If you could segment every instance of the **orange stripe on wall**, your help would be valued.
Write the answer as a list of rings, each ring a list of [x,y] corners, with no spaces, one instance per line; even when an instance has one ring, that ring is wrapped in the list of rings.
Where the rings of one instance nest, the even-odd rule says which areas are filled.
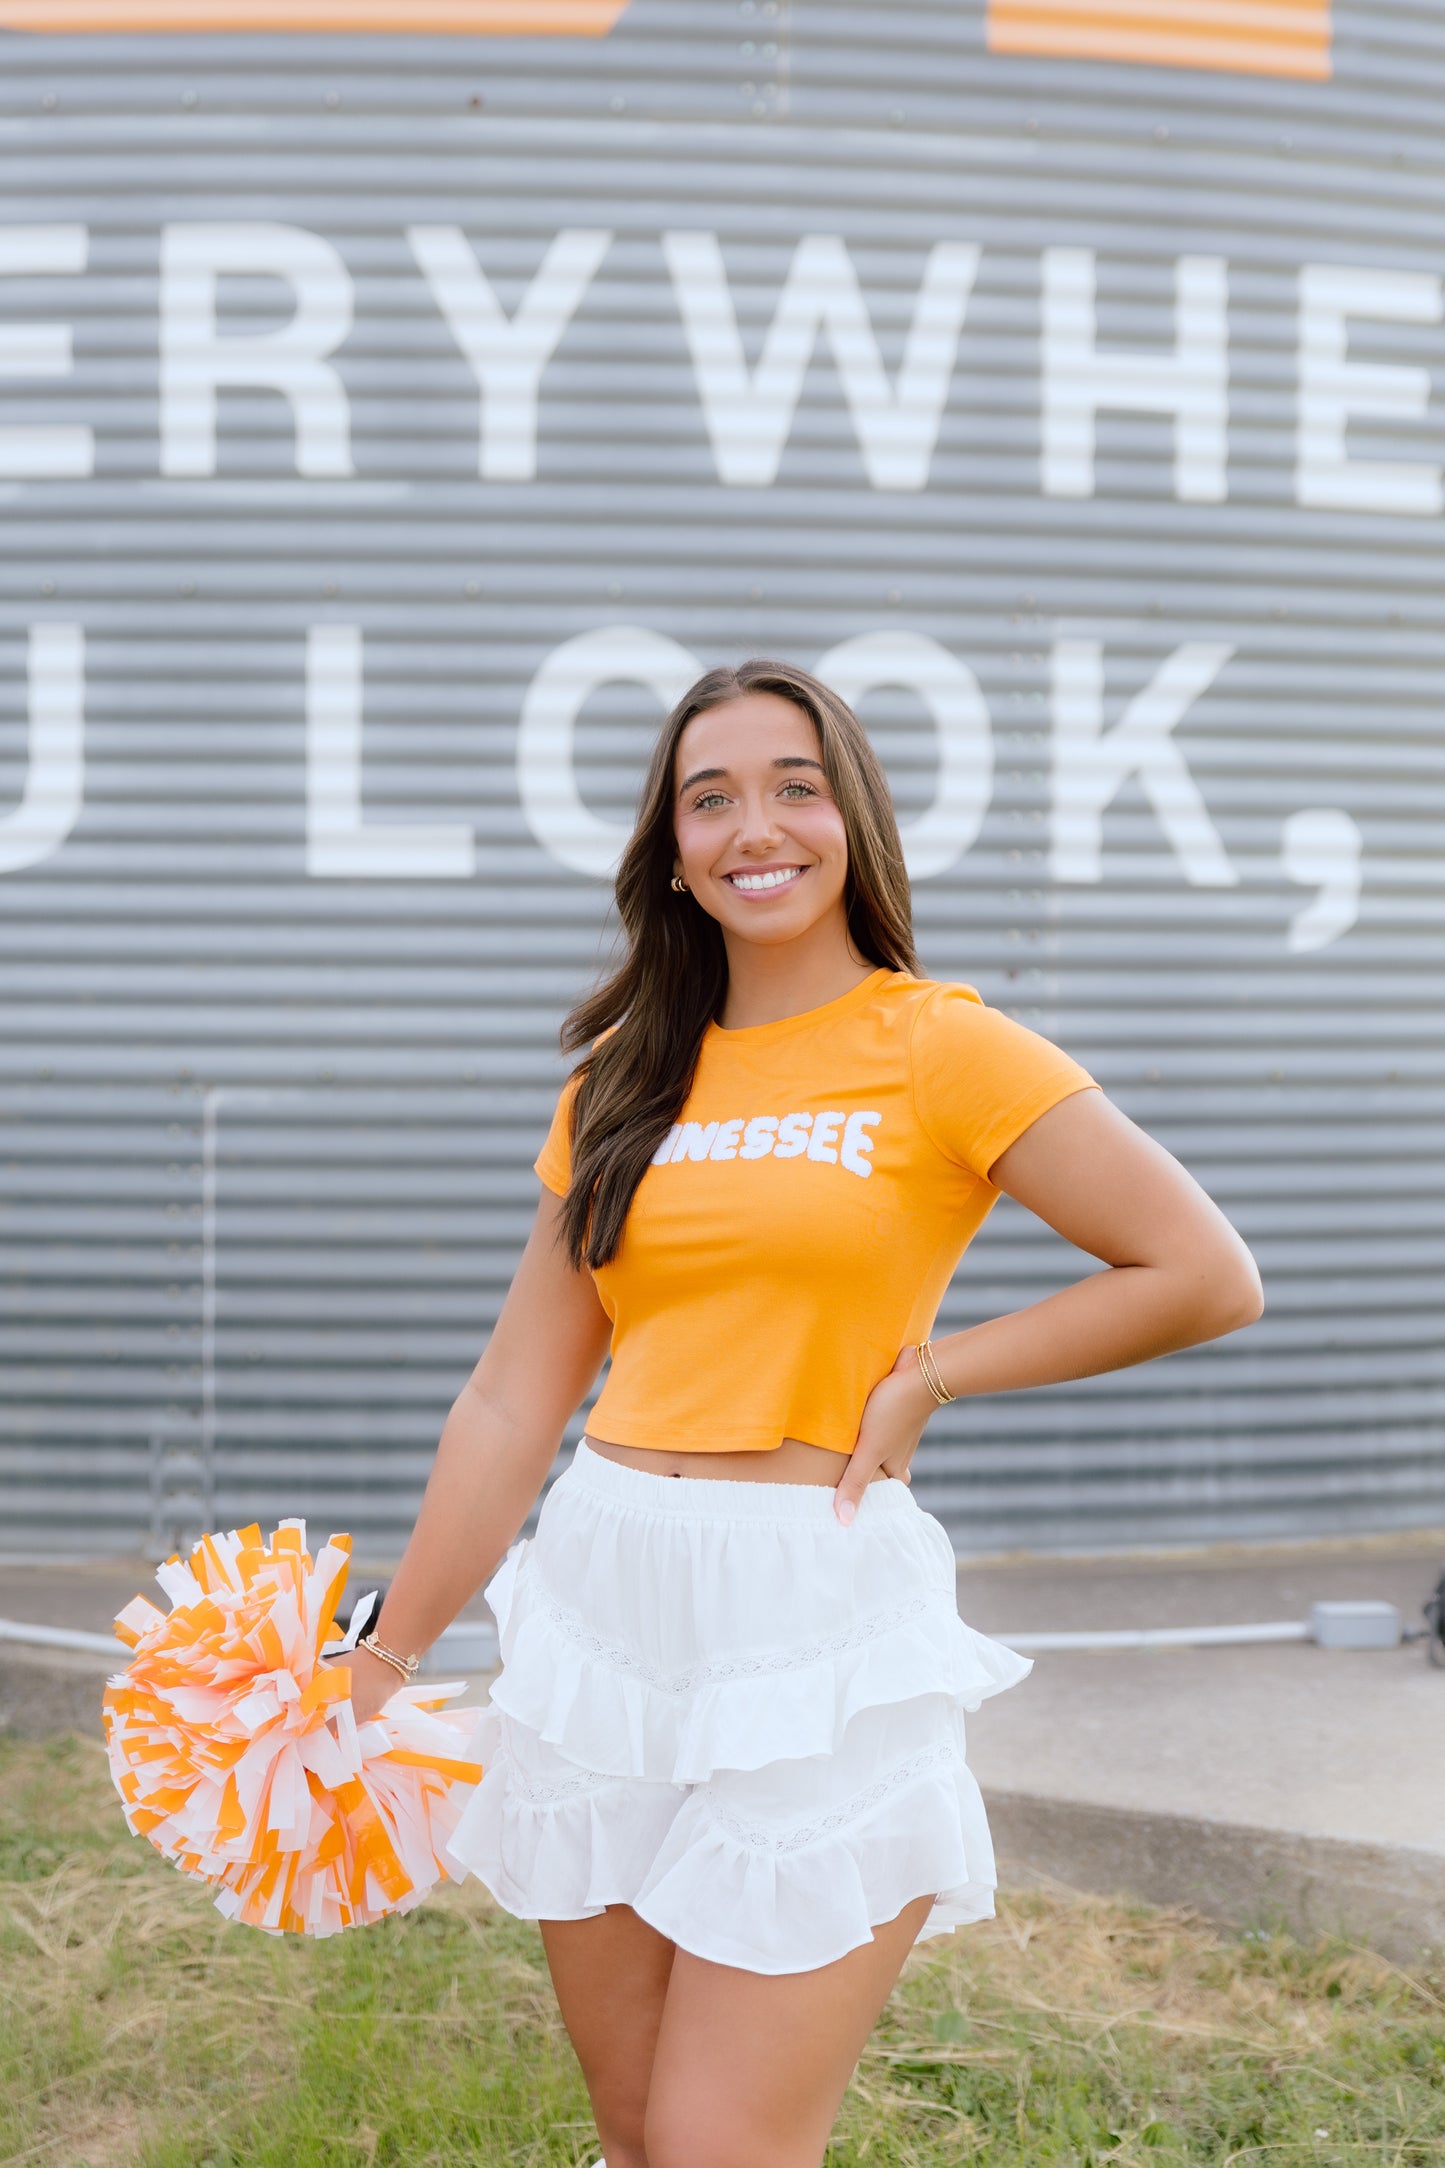
[[[628,0],[0,0],[0,28],[38,32],[401,32],[466,35],[606,35],[620,16]]]
[[[1330,0],[1273,0],[1257,5],[1250,0],[1109,0],[988,0],[987,40],[990,51],[1091,58],[1324,79],[1331,75]]]

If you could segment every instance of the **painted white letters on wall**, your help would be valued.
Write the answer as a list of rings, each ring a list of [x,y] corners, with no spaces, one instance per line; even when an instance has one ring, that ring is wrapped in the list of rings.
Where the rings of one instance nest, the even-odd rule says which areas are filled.
[[[798,241],[754,367],[749,365],[717,233],[675,230],[660,236],[718,475],[723,484],[764,488],[775,483],[820,335],[826,334],[871,487],[884,492],[926,489],[982,252],[973,242],[938,241],[927,256],[896,376],[890,380],[855,266],[841,235],[807,234]],[[311,478],[352,476],[349,402],[335,358],[353,326],[353,284],[339,251],[317,231],[270,220],[171,222],[160,233],[160,473],[197,478],[217,473],[218,393],[230,387],[274,392],[289,402],[298,474]],[[1217,502],[1227,498],[1229,359],[1226,259],[1201,253],[1174,259],[1174,346],[1142,350],[1098,345],[1095,251],[1060,245],[1042,250],[1041,485],[1046,497],[1093,497],[1097,423],[1101,410],[1159,413],[1173,417],[1173,490],[1180,501]],[[1422,364],[1350,359],[1350,319],[1426,327],[1445,320],[1441,281],[1434,271],[1309,263],[1298,270],[1293,492],[1300,506],[1433,518],[1445,510],[1445,469],[1434,459],[1350,458],[1346,441],[1352,421],[1414,429],[1429,419],[1430,371]],[[509,317],[461,226],[418,224],[404,229],[415,260],[480,389],[478,472],[485,480],[535,480],[542,379],[611,246],[607,229],[559,230]],[[94,471],[94,430],[84,423],[35,422],[0,426],[0,478],[86,477]],[[0,278],[82,275],[88,267],[89,231],[79,223],[0,226]],[[0,325],[0,380],[63,378],[74,373],[71,326],[43,321]],[[272,330],[222,331],[219,282],[230,275],[280,279],[296,297],[292,315]]]
[[[455,226],[411,226],[406,234],[417,262],[481,389],[479,472],[484,479],[529,480],[535,478],[538,398],[542,374],[613,239],[606,230],[566,229],[556,235],[511,319],[507,317],[462,230]]]
[[[18,479],[88,477],[94,470],[93,430],[83,424],[29,423],[0,427],[0,476]],[[88,231],[84,225],[0,226],[0,277],[79,275],[85,271],[88,257]],[[61,378],[73,373],[72,328],[60,323],[6,325],[0,332],[0,383],[14,379]]]
[[[309,628],[306,661],[306,821],[308,874],[319,877],[449,879],[470,877],[474,869],[474,837],[469,825],[372,825],[364,821],[362,789],[362,632],[354,625],[320,625]]]
[[[798,244],[755,370],[749,371],[719,242],[712,231],[664,233],[663,246],[693,362],[697,386],[721,481],[736,486],[769,486],[776,477],[820,329],[826,329],[870,482],[878,490],[922,490],[926,485],[980,251],[972,244],[937,243],[927,260],[895,386],[890,386],[856,273],[840,236],[805,236]]]
[[[1103,727],[1103,653],[1098,639],[1068,637],[1055,640],[1052,663],[1053,744],[1052,877],[1061,882],[1099,883],[1102,879],[1102,815],[1126,780],[1136,775],[1192,886],[1228,888],[1239,881],[1181,752],[1170,734],[1193,702],[1210,685],[1234,651],[1233,645],[1189,642],[1172,652],[1107,733]]]
[[[1299,280],[1299,396],[1297,424],[1296,498],[1304,506],[1434,516],[1442,511],[1441,468],[1422,461],[1351,460],[1347,454],[1347,424],[1352,417],[1409,422],[1424,419],[1430,397],[1430,374],[1424,367],[1347,360],[1348,317],[1418,324],[1438,323],[1442,316],[1441,281],[1435,274],[1375,268],[1305,265]]]
[[[84,636],[79,624],[43,623],[30,626],[28,649],[28,762],[21,802],[0,820],[0,873],[10,873],[38,864],[58,850],[77,822],[84,796]]]
[[[932,805],[902,831],[906,866],[913,881],[946,872],[978,836],[991,797],[994,760],[991,723],[978,680],[967,666],[931,637],[908,630],[866,633],[832,647],[815,665],[815,673],[855,709],[868,692],[887,686],[915,691],[936,722],[939,750],[938,784]]]
[[[566,868],[596,878],[610,878],[632,830],[598,816],[581,800],[574,764],[576,719],[591,692],[610,683],[636,683],[648,688],[666,711],[703,671],[699,659],[668,636],[639,627],[611,626],[577,636],[556,648],[539,667],[523,701],[517,748],[518,790],[524,814],[538,843]]]
[[[1228,348],[1225,259],[1212,256],[1180,256],[1175,265],[1175,353],[1099,350],[1095,330],[1095,255],[1089,248],[1055,247],[1043,252],[1042,485],[1046,496],[1091,497],[1094,493],[1095,418],[1100,409],[1164,412],[1174,416],[1174,493],[1179,500],[1222,501],[1227,495]]]
[[[341,256],[321,235],[291,225],[257,222],[170,224],[162,233],[160,295],[160,395],[161,470],[167,476],[208,476],[217,470],[217,392],[224,387],[266,388],[284,395],[294,416],[296,471],[307,477],[350,477],[349,405],[339,375],[329,360],[352,328],[352,283]],[[261,333],[223,334],[218,327],[218,284],[224,274],[276,277],[290,284],[296,295],[295,313],[279,328]]]

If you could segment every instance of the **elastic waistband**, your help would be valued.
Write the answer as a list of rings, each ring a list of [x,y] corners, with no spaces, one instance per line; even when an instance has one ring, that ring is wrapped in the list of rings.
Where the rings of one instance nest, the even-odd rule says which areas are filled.
[[[766,1523],[809,1522],[836,1525],[832,1486],[654,1474],[614,1461],[592,1449],[585,1438],[579,1443],[568,1471],[558,1481],[635,1509],[678,1519],[731,1519]],[[859,1507],[858,1521],[917,1510],[908,1484],[889,1478],[869,1483]]]

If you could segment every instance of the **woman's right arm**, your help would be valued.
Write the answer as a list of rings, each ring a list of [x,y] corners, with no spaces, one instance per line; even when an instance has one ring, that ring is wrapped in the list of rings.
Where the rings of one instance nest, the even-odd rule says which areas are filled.
[[[558,1236],[561,1199],[544,1188],[533,1228],[487,1348],[448,1414],[414,1530],[390,1587],[375,1630],[386,1646],[405,1655],[425,1651],[485,1581],[517,1535],[552,1465],[567,1421],[587,1393],[607,1350],[611,1327],[589,1272],[572,1270]],[[375,1714],[401,1683],[395,1671],[363,1648],[349,1656],[353,1703],[359,1722]]]

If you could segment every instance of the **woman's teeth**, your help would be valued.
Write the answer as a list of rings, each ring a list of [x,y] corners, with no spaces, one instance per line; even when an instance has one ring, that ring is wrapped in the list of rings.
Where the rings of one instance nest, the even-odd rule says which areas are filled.
[[[726,877],[736,889],[750,892],[771,889],[788,884],[798,877],[804,869],[800,867],[791,867],[753,874],[733,874]]]

